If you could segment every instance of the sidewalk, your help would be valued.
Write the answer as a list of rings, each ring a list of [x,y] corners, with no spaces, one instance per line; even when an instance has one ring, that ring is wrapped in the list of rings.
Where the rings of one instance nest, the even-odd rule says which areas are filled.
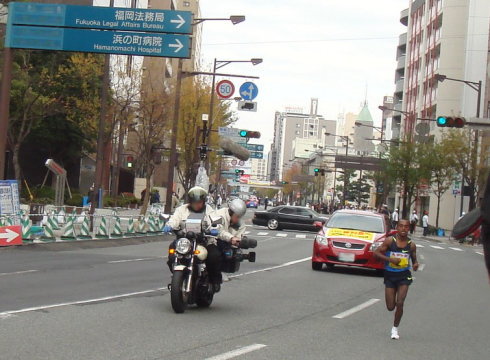
[[[450,234],[450,231],[446,231],[446,235],[447,236],[435,236],[433,235],[423,236],[423,228],[418,226],[415,230],[414,234],[409,234],[409,237],[413,237],[415,241],[420,240],[425,240],[433,242],[451,245],[459,244],[459,240],[457,240],[448,235],[447,234]],[[472,245],[466,242],[464,246],[469,246],[471,247],[476,246],[480,246],[478,245]]]

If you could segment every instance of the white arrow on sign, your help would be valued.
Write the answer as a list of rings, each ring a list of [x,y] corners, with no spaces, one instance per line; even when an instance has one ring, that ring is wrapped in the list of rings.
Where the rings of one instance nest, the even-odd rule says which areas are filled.
[[[184,18],[179,14],[177,14],[178,19],[173,19],[169,22],[179,24],[176,27],[177,29],[183,26],[186,22]]]
[[[241,93],[245,99],[247,96],[248,98],[252,98],[253,91],[255,88],[253,84],[250,84],[248,90],[250,91],[246,92],[248,91],[242,91],[242,93]]]
[[[179,52],[184,47],[182,43],[179,39],[175,39],[176,43],[172,44],[169,44],[169,47],[171,48],[175,48],[177,49],[173,51],[176,53]]]
[[[7,243],[9,243],[19,236],[19,234],[7,228],[5,229],[5,233],[0,233],[0,239],[5,239]]]

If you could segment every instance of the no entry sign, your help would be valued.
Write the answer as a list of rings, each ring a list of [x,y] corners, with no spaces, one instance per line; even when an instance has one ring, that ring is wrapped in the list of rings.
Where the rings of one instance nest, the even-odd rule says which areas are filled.
[[[21,226],[17,225],[13,225],[15,226],[10,226],[0,227],[0,246],[5,246],[22,245],[22,231]]]
[[[216,91],[219,97],[223,99],[227,99],[233,96],[235,89],[234,85],[231,81],[227,80],[223,80],[219,82],[218,83],[216,87]]]

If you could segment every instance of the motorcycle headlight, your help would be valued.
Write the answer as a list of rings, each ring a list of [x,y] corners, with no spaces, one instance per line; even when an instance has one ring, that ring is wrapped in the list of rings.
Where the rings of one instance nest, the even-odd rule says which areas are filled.
[[[328,241],[326,237],[327,236],[317,235],[316,236],[316,240],[319,244],[324,245],[328,245]]]
[[[176,251],[180,254],[184,255],[190,252],[191,250],[192,244],[190,240],[186,238],[182,238],[178,240],[176,244]]]
[[[379,242],[374,242],[370,247],[370,251],[374,251],[373,252],[378,248],[380,247],[383,242],[381,241],[377,241]]]

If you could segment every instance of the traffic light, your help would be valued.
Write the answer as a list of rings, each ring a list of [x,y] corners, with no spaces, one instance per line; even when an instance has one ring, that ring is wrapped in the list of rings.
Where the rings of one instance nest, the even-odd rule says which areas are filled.
[[[239,135],[240,137],[249,138],[260,138],[261,135],[260,132],[256,131],[242,130],[239,131]]]
[[[244,170],[236,169],[235,170],[235,174],[238,175],[244,175],[245,171]]]
[[[286,181],[282,181],[281,184],[283,185],[285,185],[290,184]]]
[[[315,168],[314,171],[315,176],[319,176],[317,175],[321,174],[321,176],[325,176],[326,169],[325,171],[325,169]]]
[[[133,166],[134,159],[133,156],[127,156],[126,159],[126,167],[128,168],[132,168]]]
[[[439,116],[436,121],[438,127],[458,128],[462,128],[464,127],[466,123],[466,119],[463,117],[442,116]]]

